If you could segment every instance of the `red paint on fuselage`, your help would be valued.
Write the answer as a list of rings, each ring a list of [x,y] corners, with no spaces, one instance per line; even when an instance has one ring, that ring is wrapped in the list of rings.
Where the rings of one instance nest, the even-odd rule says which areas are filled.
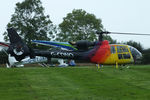
[[[105,41],[102,41],[101,45],[98,45],[95,55],[91,58],[91,62],[98,63],[99,64],[103,64],[107,58],[111,55],[110,50],[110,46],[108,41],[107,40],[103,40]]]

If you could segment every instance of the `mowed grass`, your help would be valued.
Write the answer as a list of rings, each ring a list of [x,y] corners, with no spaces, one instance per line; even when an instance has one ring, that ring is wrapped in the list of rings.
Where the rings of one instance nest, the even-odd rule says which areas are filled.
[[[4,68],[0,68],[0,100],[150,100],[150,66],[148,65],[142,65],[140,66],[132,66],[131,65],[129,69],[125,68],[121,69],[123,70],[113,68],[113,67],[109,66],[105,66],[101,69],[97,69],[96,67],[78,67],[56,68],[58,67],[52,68],[32,67],[18,68],[14,68],[8,69]]]

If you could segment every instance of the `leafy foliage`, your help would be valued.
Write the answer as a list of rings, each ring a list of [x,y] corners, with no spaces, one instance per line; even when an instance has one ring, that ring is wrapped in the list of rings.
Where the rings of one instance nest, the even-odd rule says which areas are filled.
[[[145,49],[147,50],[143,50],[143,56],[142,63],[145,64],[150,64],[150,49]]]
[[[1,57],[0,62],[0,64],[4,64],[8,63],[8,58],[7,54],[3,51],[1,49],[0,54],[0,59]]]
[[[49,40],[53,38],[54,38],[55,27],[50,20],[48,15],[45,16],[44,13],[44,9],[40,0],[26,0],[21,3],[17,3],[16,5],[15,12],[12,16],[11,21],[8,23],[7,28],[9,28],[13,27],[17,30],[28,45],[31,45],[31,40]],[[5,31],[4,36],[4,40],[7,41],[8,41],[7,31],[6,33]]]
[[[97,31],[102,31],[103,27],[101,19],[97,19],[95,15],[87,13],[87,12],[81,9],[75,9],[71,12],[73,13],[68,13],[66,17],[64,17],[63,21],[60,25],[59,23],[60,31],[60,33],[58,35],[57,40],[62,41],[69,41],[86,40],[91,40],[89,41],[97,40],[97,35],[94,33]]]

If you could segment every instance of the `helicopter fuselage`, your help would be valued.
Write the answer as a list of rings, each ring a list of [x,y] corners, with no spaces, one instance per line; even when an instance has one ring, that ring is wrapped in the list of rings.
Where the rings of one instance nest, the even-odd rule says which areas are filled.
[[[50,50],[46,51],[36,50],[34,52],[36,56],[42,56],[50,58],[59,58],[68,59],[81,60],[99,64],[116,64],[116,63],[120,64],[133,63],[134,61],[133,56],[130,49],[128,45],[116,44],[108,44],[110,43],[106,40],[102,41],[101,43],[97,43],[97,45],[90,49],[86,51],[82,51],[78,50],[74,51],[58,50]]]

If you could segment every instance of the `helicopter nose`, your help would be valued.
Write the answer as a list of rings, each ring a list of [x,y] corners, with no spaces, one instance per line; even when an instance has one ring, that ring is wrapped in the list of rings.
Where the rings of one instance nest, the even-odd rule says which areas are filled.
[[[131,46],[130,45],[130,49],[135,63],[136,62],[140,62],[142,58],[142,53],[135,48]]]
[[[136,59],[139,60],[143,59],[142,58],[142,54],[140,53],[136,55]]]
[[[141,63],[142,59],[142,55],[143,54],[140,53],[136,54],[136,55],[134,59],[134,62],[137,63]]]

